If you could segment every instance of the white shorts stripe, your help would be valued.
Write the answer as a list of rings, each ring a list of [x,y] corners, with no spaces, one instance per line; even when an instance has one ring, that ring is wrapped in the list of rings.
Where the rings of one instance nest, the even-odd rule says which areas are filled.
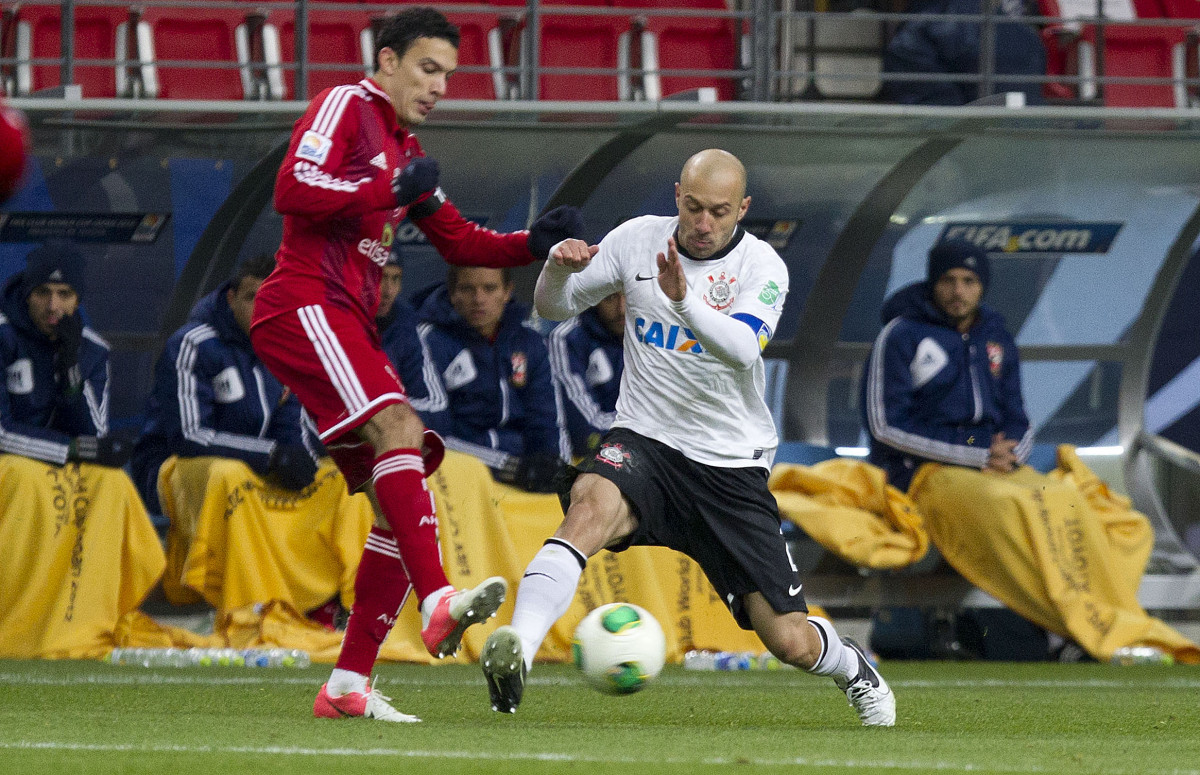
[[[359,410],[368,403],[367,397],[348,357],[328,323],[320,306],[312,305],[298,310],[301,321],[330,379],[349,412],[353,413]]]

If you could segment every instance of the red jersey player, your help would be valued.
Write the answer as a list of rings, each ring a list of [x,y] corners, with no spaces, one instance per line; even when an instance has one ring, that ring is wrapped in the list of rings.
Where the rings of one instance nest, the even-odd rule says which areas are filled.
[[[493,616],[508,589],[504,578],[492,577],[473,589],[457,591],[447,581],[441,562],[433,500],[424,480],[441,459],[440,438],[425,429],[381,347],[375,324],[381,274],[398,224],[407,214],[451,264],[500,267],[525,265],[546,256],[555,244],[582,231],[582,218],[575,208],[559,208],[538,219],[528,232],[501,234],[467,222],[437,186],[438,164],[425,156],[410,129],[422,123],[446,90],[447,80],[457,65],[458,29],[433,9],[418,6],[390,18],[378,36],[375,75],[360,82],[328,89],[316,98],[296,125],[276,182],[275,207],[285,218],[276,269],[257,293],[251,332],[252,346],[266,366],[296,394],[316,422],[322,440],[353,490],[366,490],[377,514],[355,579],[355,598],[337,665],[313,704],[316,717],[359,716],[406,723],[420,719],[398,711],[367,684],[380,648],[410,592],[415,589],[422,616],[422,638],[430,653],[440,657],[456,652],[466,627]]]

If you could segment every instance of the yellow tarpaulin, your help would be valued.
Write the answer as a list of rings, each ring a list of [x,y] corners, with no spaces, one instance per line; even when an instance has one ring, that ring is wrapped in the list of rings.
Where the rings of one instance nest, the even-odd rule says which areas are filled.
[[[103,656],[113,647],[120,622],[134,612],[162,574],[165,564],[163,548],[130,478],[121,470],[85,464],[52,465],[20,456],[0,455],[0,658],[82,658]]]
[[[1047,476],[1027,467],[1003,476],[952,466],[927,464],[918,471],[907,496],[884,484],[883,471],[863,461],[838,459],[807,466],[779,465],[770,482],[783,514],[826,548],[858,566],[881,569],[902,567],[921,558],[930,539],[954,570],[1016,612],[1048,630],[1075,640],[1094,657],[1106,662],[1117,647],[1144,644],[1158,646],[1185,663],[1200,662],[1200,648],[1141,608],[1136,595],[1153,541],[1150,523],[1123,498],[1112,493],[1078,458],[1070,446],[1059,447],[1059,467]]]
[[[921,517],[911,500],[899,490],[888,485],[883,470],[859,460],[838,458],[820,462],[812,466],[781,464],[774,467],[769,483],[783,517],[797,524],[811,537],[846,561],[857,566],[876,569],[889,569],[905,567],[921,559],[928,551],[929,537],[923,527]]]
[[[339,589],[346,604],[352,603],[352,581],[373,516],[365,496],[347,496],[339,475],[327,465],[321,469],[316,484],[293,502],[268,493],[261,480],[246,468],[217,470],[195,459],[164,466],[159,485],[166,511],[196,515],[190,522],[172,527],[170,551],[175,600],[198,595],[224,610],[216,622],[216,632],[233,646],[276,645],[307,649],[315,661],[334,661],[341,636],[306,620],[299,612],[321,603]],[[526,565],[561,521],[562,513],[556,496],[531,494],[494,482],[486,466],[471,456],[450,452],[429,483],[437,504],[443,560],[451,584],[471,586],[494,574],[507,578],[511,586],[509,598],[493,621],[468,631],[458,661],[473,661],[493,627],[511,620],[514,595]],[[668,639],[668,658],[678,660],[689,648],[762,652],[762,642],[752,633],[740,629],[695,562],[668,549],[638,547],[619,554],[603,552],[590,560],[571,610],[553,627],[537,659],[553,661],[569,660],[571,636],[578,621],[595,605],[625,599],[647,608],[660,620]],[[420,642],[418,609],[410,599],[380,655],[383,660],[433,661]],[[313,553],[319,558],[301,573],[296,569]],[[302,497],[312,497],[308,510],[297,508]],[[127,645],[139,645],[133,633]]]
[[[1042,475],[1027,466],[1012,474],[999,476],[957,467],[926,463],[915,476],[909,492],[924,516],[931,538],[951,566],[974,584],[1032,622],[1075,641],[1097,660],[1108,661],[1118,647],[1144,644],[1160,647],[1181,663],[1200,663],[1200,648],[1160,620],[1148,615],[1137,601],[1137,591],[1154,539],[1146,517],[1131,509],[1128,501],[1111,494],[1079,460],[1071,447],[1059,447],[1059,467],[1053,475]]]
[[[159,492],[164,513],[171,520],[166,542],[168,563],[163,582],[165,596],[176,606],[204,600],[220,612],[280,599],[301,611],[311,610],[339,594],[347,607],[353,600],[353,579],[372,520],[370,504],[365,495],[350,496],[340,473],[329,459],[320,467],[312,484],[299,493],[269,486],[242,461],[217,457],[169,458],[159,472]]]

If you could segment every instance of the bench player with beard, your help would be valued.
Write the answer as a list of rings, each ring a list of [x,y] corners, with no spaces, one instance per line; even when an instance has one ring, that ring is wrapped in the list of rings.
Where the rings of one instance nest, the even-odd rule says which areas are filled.
[[[605,547],[616,552],[634,545],[663,545],[685,553],[701,566],[741,627],[754,630],[779,660],[832,680],[844,692],[865,726],[892,726],[895,719],[895,696],[855,642],[840,638],[828,620],[808,616],[801,581],[781,534],[777,505],[766,484],[778,439],[764,396],[765,375],[761,354],[778,322],[789,286],[786,267],[774,250],[739,226],[749,206],[744,166],[732,154],[711,148],[688,159],[675,188],[678,217],[644,216],[621,223],[596,246],[570,239],[553,247],[534,292],[539,314],[558,321],[585,310],[615,291],[626,293],[625,366],[613,426],[570,486],[564,521],[530,563],[520,584],[511,626],[497,628],[480,656],[494,710],[514,713],[522,697],[526,675],[550,626],[568,610],[587,559]]]

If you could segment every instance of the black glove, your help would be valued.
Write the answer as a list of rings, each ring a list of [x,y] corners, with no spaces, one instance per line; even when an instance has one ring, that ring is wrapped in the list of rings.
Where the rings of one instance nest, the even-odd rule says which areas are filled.
[[[123,467],[132,455],[137,432],[124,430],[125,431],[114,431],[104,437],[90,436],[77,436],[69,443],[68,460],[72,461],[93,463],[98,465],[118,468]]]
[[[439,165],[435,159],[428,157],[418,157],[411,162],[393,179],[391,187],[396,199],[397,207],[403,207],[412,203],[426,192],[434,190],[438,186],[439,172]]]
[[[280,487],[294,491],[302,490],[313,482],[319,466],[303,445],[278,444],[272,452],[268,466],[267,479]]]
[[[83,335],[83,324],[81,316],[77,310],[74,314],[62,317],[55,327],[56,336],[55,341],[54,369],[55,377],[60,393],[67,395],[77,395],[82,389],[82,377],[79,367],[79,356]]]
[[[582,239],[584,232],[584,223],[581,211],[576,206],[562,205],[546,213],[535,220],[531,226],[528,241],[529,251],[540,259],[546,260],[552,248],[561,241],[569,238]]]
[[[532,453],[521,458],[517,468],[514,484],[524,490],[534,493],[555,493],[557,489],[557,477],[564,464],[558,456],[545,453]]]

